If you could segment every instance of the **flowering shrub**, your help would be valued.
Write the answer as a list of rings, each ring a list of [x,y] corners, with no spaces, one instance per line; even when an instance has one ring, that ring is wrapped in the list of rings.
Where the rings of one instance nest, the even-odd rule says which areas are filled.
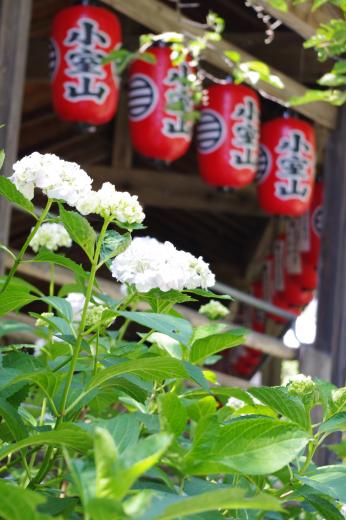
[[[238,389],[218,385],[211,370],[202,368],[218,353],[243,343],[243,330],[228,330],[226,325],[211,320],[226,315],[227,308],[214,302],[217,296],[207,289],[214,284],[214,277],[207,264],[201,259],[150,238],[131,238],[132,231],[142,227],[144,214],[136,198],[119,192],[108,183],[98,192],[92,191],[92,180],[78,166],[48,155],[33,154],[16,163],[11,180],[0,176],[0,193],[29,213],[37,221],[17,256],[5,249],[13,258],[13,265],[6,277],[0,279],[0,316],[33,305],[41,312],[28,312],[36,321],[36,327],[3,319],[0,328],[2,337],[15,328],[28,331],[37,339],[30,344],[5,344],[1,346],[0,391],[0,517],[9,520],[83,519],[88,520],[150,520],[295,519],[343,519],[343,505],[346,501],[346,465],[316,467],[313,456],[329,434],[346,429],[346,390],[303,376],[297,377],[285,387]],[[24,259],[31,262],[62,266],[75,274],[74,286],[55,287],[53,270],[48,295],[18,276],[17,268]],[[126,284],[123,299],[116,300],[100,290],[96,277],[99,270],[106,265],[119,282]],[[201,311],[212,321],[195,329],[174,307],[175,303],[186,304],[204,298]],[[57,251],[58,247],[70,245],[70,239],[83,250],[88,267],[83,267]],[[48,196],[46,206],[39,215],[30,200],[38,187]],[[98,234],[81,213],[100,215],[100,230]],[[312,421],[311,412],[316,406],[320,411],[320,422]],[[30,243],[36,254],[29,261],[24,256]],[[333,448],[341,457],[346,450],[342,443]],[[80,211],[66,209],[64,202]]]

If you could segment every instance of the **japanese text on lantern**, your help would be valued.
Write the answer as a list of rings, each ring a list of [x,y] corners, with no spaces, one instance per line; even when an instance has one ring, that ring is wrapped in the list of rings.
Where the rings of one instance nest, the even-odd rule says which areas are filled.
[[[232,149],[230,152],[230,163],[234,168],[239,169],[251,167],[256,167],[257,161],[258,144],[259,136],[257,125],[257,121],[259,116],[257,104],[252,97],[246,96],[243,103],[237,104],[231,116],[231,119],[236,121],[232,129],[233,136],[232,143],[237,149]]]
[[[163,134],[169,137],[174,137],[178,136],[185,137],[190,135],[192,128],[192,122],[187,120],[182,117],[193,110],[193,103],[191,93],[191,88],[187,83],[187,78],[189,71],[188,64],[182,63],[176,68],[170,68],[164,83],[168,88],[165,95],[167,103],[166,113],[175,117],[165,117],[163,120]]]
[[[276,162],[277,170],[276,176],[279,180],[275,182],[275,193],[277,197],[284,200],[295,199],[297,198],[303,201],[307,200],[310,196],[311,188],[306,183],[312,174],[313,161],[312,156],[312,148],[305,136],[304,132],[297,130],[289,130],[288,134],[280,139],[278,146],[275,148],[278,155]]]
[[[93,101],[100,104],[106,99],[110,91],[109,87],[104,81],[106,74],[102,66],[102,59],[108,54],[103,48],[109,47],[110,43],[109,36],[104,32],[100,30],[99,25],[96,21],[87,17],[79,19],[76,26],[68,30],[66,39],[64,41],[65,46],[72,47],[66,54],[67,69],[65,70],[67,76],[77,79],[79,83],[73,82],[65,82],[65,90],[64,97],[72,102],[84,101]]]

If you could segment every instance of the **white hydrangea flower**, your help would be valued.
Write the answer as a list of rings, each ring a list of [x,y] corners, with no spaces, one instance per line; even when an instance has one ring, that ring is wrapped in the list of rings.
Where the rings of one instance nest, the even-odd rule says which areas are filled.
[[[84,215],[94,213],[106,218],[110,217],[115,219],[122,223],[137,224],[143,222],[145,216],[142,208],[138,201],[138,197],[130,195],[128,192],[123,192],[117,191],[114,185],[109,182],[104,182],[100,190],[87,192],[77,203],[76,208]]]
[[[192,255],[183,251],[179,251],[169,242],[161,243],[154,238],[146,237],[136,237],[128,248],[114,259],[111,265],[112,276],[122,283],[126,283],[134,285],[139,292],[147,292],[154,288],[158,288],[162,291],[192,289],[199,287],[206,288],[215,284],[215,277],[201,257],[197,259]]]
[[[72,310],[72,322],[78,323],[81,321],[83,308],[85,303],[85,297],[83,293],[71,292],[73,293],[69,293],[65,300],[70,303]],[[97,299],[95,303],[90,302],[88,306],[86,317],[86,326],[91,326],[98,322],[101,318],[104,311],[108,308],[102,304],[101,300]]]
[[[39,228],[29,244],[33,251],[37,252],[42,246],[51,251],[56,251],[60,247],[72,247],[72,240],[62,223],[43,223]]]
[[[73,207],[79,199],[86,192],[91,190],[92,179],[89,176],[77,163],[66,161],[53,154],[42,154],[35,152],[30,155],[24,157],[15,163],[13,167],[14,172],[10,179],[15,185],[20,192],[30,200],[34,197],[34,192],[35,188],[40,188],[47,197],[62,200]]]

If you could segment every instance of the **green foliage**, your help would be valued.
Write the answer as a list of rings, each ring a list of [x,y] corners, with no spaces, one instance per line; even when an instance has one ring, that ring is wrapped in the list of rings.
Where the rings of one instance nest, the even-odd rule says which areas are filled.
[[[42,250],[32,260],[66,268],[75,275],[75,282],[57,292],[52,283],[48,295],[15,275],[16,267],[25,253],[24,245],[11,273],[0,279],[0,311],[2,315],[28,307],[29,314],[38,319],[35,326],[4,318],[0,323],[0,472],[5,477],[0,483],[0,517],[6,520],[29,519],[116,520],[221,520],[248,519],[252,520],[339,519],[341,506],[346,500],[345,486],[346,470],[344,464],[319,467],[314,464],[314,455],[329,434],[346,430],[346,391],[323,381],[299,380],[287,387],[231,388],[218,385],[215,374],[204,367],[214,355],[243,343],[246,331],[228,328],[225,323],[210,322],[195,328],[180,315],[175,305],[224,297],[203,289],[161,292],[158,288],[142,294],[128,285],[128,294],[118,302],[101,291],[95,275],[130,244],[132,228],[105,221],[98,236],[86,219],[74,212],[65,210],[60,203],[60,217],[74,240],[91,259],[86,271],[68,257]],[[45,344],[39,349],[35,343],[11,343],[10,335],[23,330]],[[85,300],[78,312],[64,297],[70,291],[82,291]],[[98,305],[100,299],[102,303],[101,313],[91,325],[86,319],[90,305]],[[344,442],[329,447],[341,457],[346,457]],[[323,416],[318,424],[311,422],[317,405]],[[212,16],[209,22],[221,30],[221,22]],[[240,409],[233,405],[229,398],[238,399]],[[313,389],[307,398],[307,387]]]
[[[26,198],[22,193],[18,191],[14,184],[7,178],[1,175],[0,178],[0,195],[4,196],[8,201],[19,206],[29,213],[35,216],[35,210],[34,206],[31,201]],[[2,149],[0,152],[0,169],[4,160],[4,153]]]

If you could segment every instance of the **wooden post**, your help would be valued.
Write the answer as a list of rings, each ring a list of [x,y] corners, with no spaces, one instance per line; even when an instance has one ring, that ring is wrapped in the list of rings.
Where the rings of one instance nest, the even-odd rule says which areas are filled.
[[[323,225],[319,293],[318,297],[319,301],[316,342],[314,350],[305,356],[307,360],[313,355],[315,359],[315,376],[329,376],[335,385],[344,386],[346,381],[346,145],[346,104],[339,110],[337,127],[331,136],[327,148],[325,172],[324,221]]]
[[[11,172],[13,162],[16,160],[17,154],[23,92],[25,76],[25,70],[31,12],[31,0],[0,0],[0,123],[5,125],[0,131],[0,148],[5,148],[6,158],[1,174],[8,176]],[[0,243],[7,243],[11,210],[10,206],[1,198],[0,205]],[[0,256],[0,274],[3,269],[2,256]]]

